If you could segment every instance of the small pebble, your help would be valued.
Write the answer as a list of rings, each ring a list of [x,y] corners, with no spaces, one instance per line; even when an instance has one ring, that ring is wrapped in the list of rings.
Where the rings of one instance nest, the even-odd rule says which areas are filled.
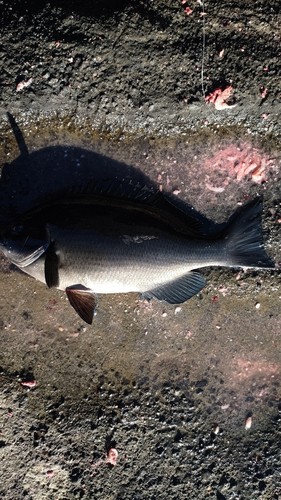
[[[224,410],[228,409],[230,406],[230,404],[225,404],[221,406],[221,409]]]
[[[252,424],[252,417],[250,416],[246,419],[245,424],[245,429],[247,430],[251,428]]]
[[[118,455],[118,451],[114,448],[110,448],[107,454],[107,458],[106,458],[105,462],[115,466],[117,462]]]

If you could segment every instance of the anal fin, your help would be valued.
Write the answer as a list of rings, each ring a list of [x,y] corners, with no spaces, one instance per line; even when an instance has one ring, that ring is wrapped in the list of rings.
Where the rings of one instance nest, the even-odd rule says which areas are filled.
[[[151,290],[147,291],[142,294],[142,297],[150,301],[153,298],[167,302],[171,304],[177,304],[182,303],[189,299],[193,296],[200,292],[202,288],[206,285],[206,280],[200,273],[192,271],[182,277],[170,282],[164,284]]]
[[[96,306],[96,299],[92,291],[82,285],[73,285],[65,289],[70,304],[84,321],[89,324],[92,324],[94,313]]]

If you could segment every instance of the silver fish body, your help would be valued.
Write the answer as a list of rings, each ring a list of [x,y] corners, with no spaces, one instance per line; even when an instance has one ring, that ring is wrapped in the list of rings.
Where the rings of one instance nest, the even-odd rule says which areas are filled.
[[[205,285],[205,278],[196,270],[207,266],[252,267],[258,268],[273,267],[273,263],[266,254],[263,245],[261,222],[262,201],[258,199],[251,202],[237,212],[231,217],[227,226],[219,235],[207,236],[194,229],[185,232],[181,231],[182,223],[182,213],[179,227],[162,213],[155,218],[152,210],[132,209],[132,206],[101,206],[91,207],[90,213],[84,208],[79,216],[79,206],[73,212],[76,216],[66,218],[54,210],[49,218],[46,213],[34,235],[28,236],[22,248],[25,257],[19,259],[20,244],[15,245],[17,256],[13,259],[11,241],[9,245],[9,256],[14,263],[26,273],[45,283],[50,287],[56,287],[65,290],[71,304],[85,321],[91,324],[95,305],[94,293],[115,293],[138,292],[146,299],[156,298],[171,303],[181,303],[198,293]],[[34,252],[34,247],[27,257],[28,237],[34,244],[38,240],[38,253]],[[2,248],[7,256],[7,247],[2,242]]]
[[[98,293],[104,294],[111,293],[144,292],[161,285],[176,280],[194,269],[209,266],[227,266],[231,264],[226,254],[226,243],[222,240],[211,242],[196,240],[190,241],[186,238],[164,232],[137,230],[133,232],[110,234],[102,233],[95,230],[81,230],[63,229],[53,226],[49,226],[50,240],[55,242],[55,251],[59,259],[59,281],[58,288],[64,289],[75,283],[82,283],[86,287]],[[41,281],[45,282],[44,264],[38,270],[36,262],[24,268],[25,272],[32,275]]]

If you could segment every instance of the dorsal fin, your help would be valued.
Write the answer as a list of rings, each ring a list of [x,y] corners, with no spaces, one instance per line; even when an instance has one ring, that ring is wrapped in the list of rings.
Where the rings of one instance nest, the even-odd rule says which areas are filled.
[[[118,200],[136,202],[143,204],[156,205],[162,201],[163,196],[161,192],[153,186],[141,185],[138,181],[135,185],[132,180],[116,178],[106,178],[98,180],[93,180],[84,185],[67,186],[44,196],[41,195],[37,202],[38,206],[55,204],[89,204],[102,203],[102,197],[105,205],[108,200]]]
[[[62,207],[89,206],[102,206],[114,208],[131,210],[134,212],[143,213],[158,220],[163,223],[175,232],[179,232],[184,235],[195,237],[204,237],[204,227],[202,221],[189,211],[184,211],[171,202],[168,197],[154,187],[140,184],[141,183],[134,184],[132,180],[115,178],[113,179],[105,179],[90,183],[86,186],[81,186],[60,190],[44,197],[40,197],[34,207],[21,216],[31,219],[38,214],[39,219],[44,210],[46,214],[50,210],[58,210]]]

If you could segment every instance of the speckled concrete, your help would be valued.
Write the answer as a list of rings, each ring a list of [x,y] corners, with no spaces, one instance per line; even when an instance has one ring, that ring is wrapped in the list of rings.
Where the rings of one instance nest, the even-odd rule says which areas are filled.
[[[70,307],[63,292],[49,289],[14,269],[3,257],[1,261],[0,342],[0,422],[1,496],[5,499],[200,499],[280,499],[281,345],[281,304],[280,271],[244,272],[237,270],[205,269],[208,286],[197,296],[180,306],[142,302],[136,294],[99,296],[97,314],[91,327],[84,324]],[[194,13],[187,17],[180,2],[129,5],[124,1],[111,11],[107,3],[90,16],[82,1],[81,10],[58,2],[45,7],[38,3],[34,14],[37,24],[18,4],[12,12],[5,10],[3,40],[11,44],[11,32],[25,37],[17,58],[7,65],[4,82],[24,72],[26,80],[33,75],[35,84],[15,93],[15,84],[5,85],[2,95],[0,158],[3,169],[0,220],[6,217],[12,207],[27,206],[51,186],[74,181],[102,167],[145,177],[216,222],[223,222],[239,204],[261,193],[264,197],[264,231],[267,251],[278,265],[281,261],[280,219],[281,215],[280,125],[275,73],[257,72],[255,57],[248,57],[248,66],[239,70],[234,108],[217,111],[200,98],[200,79],[187,75],[181,98],[171,83],[178,78],[182,47],[191,69],[193,59],[185,23],[189,21],[191,48],[200,44],[200,7],[194,4]],[[208,92],[237,74],[241,47],[249,51],[259,43],[258,62],[277,72],[275,49],[277,3],[258,2],[255,12],[247,11],[248,31],[245,27],[245,13],[236,5],[225,3],[224,16],[220,2],[206,4],[207,56]],[[139,44],[154,64],[138,75],[143,103],[129,95],[133,88],[126,69],[119,70],[129,46]],[[214,38],[220,34],[221,19],[234,44],[225,48],[237,56],[235,69],[230,56],[221,62],[221,82],[214,68]],[[78,63],[66,82],[57,88],[47,62],[48,55],[59,75],[60,62],[83,53],[82,66]],[[23,159],[4,113],[6,108],[16,117],[30,154]],[[98,63],[91,60],[90,32],[96,31],[96,48],[105,56],[110,48],[121,56],[113,70],[106,57]],[[266,101],[258,99],[259,89],[252,91],[251,83],[254,76],[271,90]],[[30,72],[26,61],[39,43],[35,74]],[[109,449],[116,449],[118,454],[115,467],[109,460]],[[89,84],[95,70],[96,96]],[[105,89],[107,81],[112,99],[106,101]],[[114,92],[113,78],[120,80]],[[149,75],[154,84],[145,83]]]

